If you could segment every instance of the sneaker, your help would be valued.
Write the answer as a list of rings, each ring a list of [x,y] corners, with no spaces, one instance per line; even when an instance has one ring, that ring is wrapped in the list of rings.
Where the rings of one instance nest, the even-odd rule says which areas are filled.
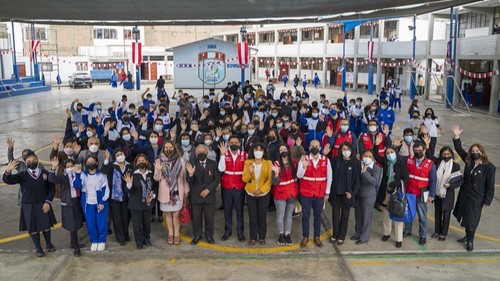
[[[105,249],[105,243],[98,243],[97,246],[97,251],[104,251]]]
[[[281,233],[279,235],[278,242],[277,240],[278,245],[282,246],[286,245],[285,239],[285,235]]]
[[[287,234],[285,237],[285,243],[288,247],[289,246],[293,245],[293,242],[292,242],[290,234]]]
[[[94,252],[97,251],[97,246],[98,248],[97,244],[98,245],[97,243],[92,243],[91,246],[90,251]]]

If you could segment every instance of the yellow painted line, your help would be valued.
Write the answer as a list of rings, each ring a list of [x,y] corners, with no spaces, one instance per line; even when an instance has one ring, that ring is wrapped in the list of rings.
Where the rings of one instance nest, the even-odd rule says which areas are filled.
[[[487,259],[487,258],[480,259],[476,258],[464,259],[455,259],[449,258],[451,259],[418,259],[390,261],[347,261],[346,263],[349,265],[365,265],[376,266],[394,264],[445,264],[466,263],[500,263],[500,259],[496,258]]]
[[[49,144],[34,151],[36,155],[37,153],[37,156],[40,152],[52,147],[52,144]],[[51,165],[51,162],[46,160],[39,159],[39,162],[43,164]]]
[[[29,234],[27,233],[23,233],[25,234],[21,234],[5,238],[1,239],[0,240],[0,244],[2,244],[18,240],[24,239],[29,237]],[[55,230],[61,227],[62,225],[63,224],[59,223],[53,226],[52,230]]]
[[[500,238],[498,238],[481,234],[476,232],[475,237],[480,238],[486,240],[497,242],[500,242]],[[454,226],[450,225],[449,228],[458,232],[465,234],[465,231],[461,228]],[[428,215],[428,220],[435,222],[433,221],[435,221],[433,217],[429,216]]]

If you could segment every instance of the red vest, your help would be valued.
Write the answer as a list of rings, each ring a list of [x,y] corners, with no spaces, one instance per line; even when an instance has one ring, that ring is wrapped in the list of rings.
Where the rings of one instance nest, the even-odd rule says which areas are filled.
[[[427,158],[417,167],[416,163],[416,159],[413,157],[407,157],[407,163],[409,175],[409,179],[406,190],[407,193],[415,194],[417,196],[421,196],[421,192],[420,189],[424,188],[429,187],[429,174],[431,170],[433,165],[433,161]]]
[[[305,174],[300,180],[300,195],[310,198],[321,198],[325,196],[327,180],[328,158],[323,155],[320,155],[318,164],[316,169],[313,164],[312,157],[308,156],[304,156],[308,163]]]
[[[236,161],[233,162],[233,157],[230,151],[228,151],[225,156],[220,157],[224,157],[225,161],[226,169],[223,174],[221,178],[221,184],[222,188],[227,189],[242,189],[245,187],[245,183],[242,180],[242,176],[244,167],[244,163],[247,158],[247,153],[243,151],[239,151],[237,156]]]
[[[280,171],[279,175],[280,179],[280,184],[273,186],[273,193],[274,199],[281,200],[287,200],[291,198],[296,198],[298,195],[298,185],[296,175],[292,175],[292,168],[286,168],[284,173]],[[297,165],[296,159],[292,161],[296,171]],[[275,160],[274,165],[280,168],[279,162]]]
[[[372,137],[370,133],[362,133],[361,135],[364,146],[364,149],[367,150],[369,149],[374,150],[374,144],[372,141]],[[377,133],[377,136],[381,136],[382,137],[382,141],[377,150],[373,152],[378,152],[381,157],[385,157],[385,135],[381,133]]]
[[[336,136],[334,146],[332,150],[332,157],[338,156],[338,152],[340,145],[344,142],[348,142],[352,144],[353,140],[352,134],[349,130],[344,137],[343,135],[342,137],[341,133],[336,134]]]

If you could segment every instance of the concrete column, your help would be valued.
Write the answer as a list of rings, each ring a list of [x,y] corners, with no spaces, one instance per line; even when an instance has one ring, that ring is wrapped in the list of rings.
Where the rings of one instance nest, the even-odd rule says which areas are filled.
[[[429,13],[428,31],[428,35],[426,47],[427,63],[427,67],[431,69],[432,72],[433,65],[431,57],[430,58],[431,52],[431,43],[433,39],[434,25],[434,15],[430,14]],[[425,78],[425,89],[424,96],[427,101],[429,99],[431,82],[433,78],[432,75],[427,72],[426,71]]]
[[[223,41],[227,41],[227,36],[225,33],[223,36]]]
[[[431,82],[433,78],[432,74],[426,71],[425,74],[424,78],[425,80],[425,86],[424,99],[429,100]],[[430,58],[426,60],[426,63],[427,67],[431,69],[432,72],[432,66],[433,68],[432,58],[431,60]]]
[[[376,92],[379,93],[384,85],[383,85],[385,82],[383,78],[382,70],[382,66],[380,65],[381,61],[382,49],[382,45],[385,26],[385,21],[380,19],[379,23],[379,27],[377,45],[377,52],[373,56],[377,58],[376,87]]]
[[[355,41],[354,50],[354,54],[353,73],[353,90],[356,91],[358,87],[358,68],[357,64],[358,60],[359,44],[360,34],[360,26],[357,26],[355,29],[355,38],[354,43]]]
[[[322,83],[322,87],[324,88],[327,86],[327,82],[329,86],[329,79],[327,66],[329,66],[329,65],[326,61],[328,38],[329,33],[329,29],[328,24],[325,24],[324,27],[323,49],[323,75],[321,83]]]
[[[489,114],[494,115],[496,115],[498,111],[498,106],[500,98],[500,76],[496,75],[491,77],[492,81],[491,82],[490,101]],[[500,36],[497,36],[496,41],[496,46],[495,59],[493,65],[493,70],[495,70],[499,69],[500,65],[499,59],[500,57]]]

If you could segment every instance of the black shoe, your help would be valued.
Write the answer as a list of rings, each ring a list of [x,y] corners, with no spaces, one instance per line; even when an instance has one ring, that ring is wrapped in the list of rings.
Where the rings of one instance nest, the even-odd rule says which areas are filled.
[[[426,238],[424,237],[420,237],[419,240],[419,244],[421,245],[425,245],[426,243]]]
[[[467,238],[465,235],[464,237],[457,240],[457,242],[462,243],[463,243],[467,242]]]
[[[74,257],[80,257],[81,255],[81,253],[80,248],[75,248],[73,252],[74,252]]]
[[[44,257],[44,253],[42,249],[37,249],[36,252],[36,256],[39,257]]]
[[[143,245],[137,245],[136,249],[137,247],[137,250],[142,250],[143,249]]]
[[[367,241],[363,241],[359,240],[358,241],[357,240],[355,244],[359,245],[367,243]]]
[[[285,244],[288,246],[294,245],[293,244],[290,234],[287,234],[285,237]]]
[[[292,218],[299,217],[300,216],[300,212],[296,213],[295,210],[292,214]]]
[[[435,234],[432,234],[431,238],[438,238],[439,236],[439,234],[437,233],[433,233]]]
[[[86,244],[84,243],[80,243],[75,246],[76,245],[70,245],[69,249],[70,248],[71,249],[75,249],[77,245],[79,249],[87,247],[86,246]],[[130,242],[129,240],[128,242]]]
[[[402,242],[396,242],[395,246],[397,247],[395,248],[401,248],[402,246]]]
[[[240,242],[244,242],[245,241],[245,237],[243,233],[238,233],[237,237],[238,235],[238,241]]]
[[[377,211],[382,212],[383,210],[381,206],[382,205],[377,205],[379,204],[375,205],[374,207]]]
[[[215,243],[213,237],[212,236],[208,236],[206,237],[207,243],[211,244],[214,244]]]
[[[403,234],[403,238],[405,238],[412,235],[411,234],[411,233],[404,232]]]
[[[281,246],[287,245],[286,244],[285,239],[285,235],[281,233],[281,235],[280,233],[278,239],[277,244]]]
[[[144,244],[146,246],[152,246],[152,245],[151,241],[147,240],[149,241],[145,241]]]
[[[126,244],[126,242],[122,241],[123,242],[119,242],[120,247],[121,246],[125,246]]]
[[[354,235],[350,237],[350,240],[357,240],[360,238]]]
[[[441,241],[445,241],[446,240],[446,236],[443,236],[441,234],[438,240]]]
[[[131,242],[131,238],[129,237],[124,240],[127,242]]]
[[[226,232],[221,238],[222,241],[227,241],[232,234],[230,232]]]
[[[161,215],[158,219],[158,222],[161,223],[163,222],[163,218]]]
[[[384,235],[381,240],[385,242],[386,241],[390,238],[390,235]]]
[[[198,243],[201,239],[201,237],[194,237],[191,242],[192,246],[193,245],[199,244]]]
[[[108,235],[114,234],[113,233],[113,232],[111,228],[108,228]]]
[[[152,223],[156,222],[155,221],[155,217],[152,217],[151,222]]]
[[[220,205],[218,209],[220,211],[225,209],[223,208],[225,208],[223,204],[221,205]]]
[[[470,252],[471,251],[473,251],[473,242],[471,241],[467,241],[466,246],[466,250]]]
[[[50,244],[48,245],[47,246],[47,251],[50,252],[55,252],[56,251],[56,247],[55,249],[54,245]]]

